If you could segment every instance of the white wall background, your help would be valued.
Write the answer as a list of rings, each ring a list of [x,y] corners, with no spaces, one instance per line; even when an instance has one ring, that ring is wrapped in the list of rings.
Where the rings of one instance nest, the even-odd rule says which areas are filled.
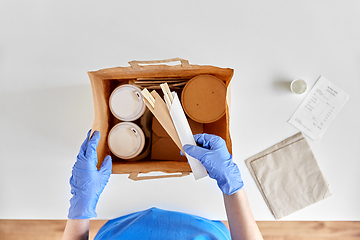
[[[47,1],[1,0],[0,8],[0,219],[66,219],[70,196],[69,176],[80,146],[92,124],[93,116],[91,89],[87,71],[117,66],[126,66],[129,60],[153,60],[180,57],[189,59],[190,63],[233,68],[231,129],[234,148],[234,158],[240,167],[248,196],[256,220],[269,220],[273,219],[244,163],[245,159],[298,132],[287,121],[305,96],[292,94],[286,86],[294,78],[305,78],[311,87],[322,74],[350,95],[350,99],[325,134],[319,143],[309,142],[323,172],[330,184],[333,196],[289,216],[283,220],[360,220],[360,194],[358,185],[360,181],[360,129],[359,125],[360,81],[360,1],[314,0],[292,1],[279,0],[231,1],[110,1]],[[113,218],[127,213],[155,206],[222,220],[226,218],[221,195],[214,180],[208,179],[194,182],[192,175],[186,178],[133,182],[124,175],[113,175],[100,198],[97,210],[99,219]]]

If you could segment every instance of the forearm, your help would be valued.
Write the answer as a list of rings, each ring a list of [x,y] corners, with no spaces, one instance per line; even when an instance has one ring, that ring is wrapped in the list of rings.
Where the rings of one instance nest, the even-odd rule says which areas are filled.
[[[223,194],[225,206],[228,218],[229,225],[232,239],[235,240],[259,240],[263,239],[258,227],[253,217],[244,189],[242,189],[231,195]]]
[[[89,234],[89,219],[68,219],[67,222],[63,236],[62,240],[88,240]]]

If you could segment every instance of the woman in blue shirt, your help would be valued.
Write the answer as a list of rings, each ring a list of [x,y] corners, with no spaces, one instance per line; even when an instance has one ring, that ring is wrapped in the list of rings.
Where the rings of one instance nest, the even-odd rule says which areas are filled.
[[[183,149],[186,153],[200,161],[208,171],[210,177],[216,180],[219,187],[222,192],[230,229],[230,233],[225,225],[218,221],[213,221],[193,215],[153,208],[131,214],[108,221],[99,231],[95,238],[96,240],[111,239],[164,239],[168,240],[175,239],[179,240],[186,239],[200,240],[221,239],[228,239],[257,240],[263,239],[251,212],[243,186],[240,172],[237,166],[232,160],[232,156],[228,151],[224,140],[217,136],[209,134],[198,134],[193,136],[199,146],[184,145]],[[96,167],[98,161],[96,149],[100,138],[100,133],[95,131],[90,140],[90,131],[82,145],[73,168],[70,180],[71,192],[73,196],[70,200],[68,219],[62,240],[79,240],[88,239],[89,231],[89,219],[97,216],[95,211],[98,200],[111,175],[112,161],[110,156],[106,156],[99,171]]]

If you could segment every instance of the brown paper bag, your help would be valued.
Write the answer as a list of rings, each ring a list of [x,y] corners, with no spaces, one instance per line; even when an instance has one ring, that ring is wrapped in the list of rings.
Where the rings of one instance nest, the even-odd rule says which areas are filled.
[[[112,91],[121,84],[126,84],[133,80],[151,79],[155,81],[158,80],[159,84],[164,82],[168,79],[182,79],[185,81],[202,74],[208,74],[213,75],[222,80],[228,88],[233,74],[233,69],[210,66],[190,65],[187,60],[177,58],[173,59],[156,61],[132,61],[128,63],[132,66],[124,67],[117,67],[88,72],[92,88],[95,115],[92,128],[93,131],[98,130],[101,134],[101,138],[97,149],[98,157],[98,167],[99,169],[106,155],[111,154],[107,142],[108,134],[116,121],[109,110],[109,98]],[[181,161],[155,161],[151,159],[149,154],[149,156],[139,161],[133,162],[124,161],[113,157],[113,173],[122,174],[131,174],[132,178],[136,178],[137,174],[155,171],[159,171],[167,173],[185,173],[192,172],[187,162]],[[226,113],[224,117],[216,122],[208,124],[204,124],[204,132],[221,136],[225,139],[229,152],[232,153],[232,148],[229,127],[229,110],[226,105]],[[169,66],[164,64],[158,65],[160,63],[172,62],[173,61],[180,61],[182,65]],[[142,64],[158,64],[156,65],[147,65],[143,66]]]

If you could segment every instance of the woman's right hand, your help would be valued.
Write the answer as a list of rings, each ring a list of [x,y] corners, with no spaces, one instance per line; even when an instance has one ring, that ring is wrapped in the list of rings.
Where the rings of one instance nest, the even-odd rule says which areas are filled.
[[[194,138],[198,146],[188,145],[183,145],[183,150],[189,155],[199,160],[203,165],[209,173],[209,176],[217,181],[217,183],[222,192],[227,195],[231,195],[241,189],[244,186],[241,176],[240,172],[236,164],[232,161],[232,157],[227,148],[226,143],[221,137],[214,135],[204,133],[194,135]]]

